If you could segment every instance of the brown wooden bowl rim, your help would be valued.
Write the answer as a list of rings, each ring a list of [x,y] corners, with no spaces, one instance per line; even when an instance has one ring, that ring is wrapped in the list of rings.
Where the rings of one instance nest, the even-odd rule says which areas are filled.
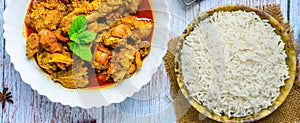
[[[285,81],[285,85],[280,88],[280,95],[273,103],[272,101],[272,106],[270,106],[266,109],[252,115],[247,116],[239,118],[230,118],[227,116],[220,116],[214,113],[193,99],[190,95],[187,89],[185,84],[182,80],[181,70],[180,53],[175,54],[175,69],[176,79],[179,86],[182,92],[185,97],[193,107],[201,113],[210,118],[220,122],[251,122],[256,121],[263,118],[267,116],[277,109],[284,101],[288,95],[292,87],[295,80],[296,72],[296,65],[297,67],[296,60],[297,62],[296,55],[296,51],[292,47],[291,40],[288,34],[286,29],[284,29],[283,25],[278,22],[277,20],[267,13],[263,11],[256,8],[251,7],[242,5],[224,5],[226,6],[221,6],[213,8],[201,14],[192,21],[187,27],[184,32],[181,36],[181,43],[176,49],[180,51],[182,47],[182,44],[186,36],[192,31],[194,26],[201,21],[210,16],[215,12],[220,11],[232,11],[243,10],[249,12],[254,12],[258,15],[263,19],[268,19],[270,24],[276,29],[276,33],[281,36],[282,40],[286,43],[285,48],[287,56],[286,61],[289,68],[289,74],[290,78]]]

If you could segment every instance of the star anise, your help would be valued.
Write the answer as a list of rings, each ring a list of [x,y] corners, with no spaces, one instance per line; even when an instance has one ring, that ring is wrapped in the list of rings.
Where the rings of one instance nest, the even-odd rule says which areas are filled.
[[[13,99],[12,101],[11,97],[12,99],[11,92],[8,92],[8,88],[4,88],[1,94],[1,91],[0,94],[0,100],[2,103],[2,110],[5,106],[5,104],[6,102],[13,103]]]

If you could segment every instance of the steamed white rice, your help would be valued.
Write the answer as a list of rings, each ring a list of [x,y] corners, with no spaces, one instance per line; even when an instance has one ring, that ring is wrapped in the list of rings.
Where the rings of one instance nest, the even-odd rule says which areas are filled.
[[[285,62],[286,54],[284,48],[285,43],[281,39],[274,31],[275,30],[268,22],[268,20],[263,20],[253,12],[237,11],[233,12],[216,12],[211,16],[198,24],[186,39],[183,47],[181,56],[183,81],[184,81],[193,98],[215,113],[221,115],[226,115],[230,117],[242,117],[256,113],[272,105],[272,102],[275,101],[280,94],[280,87],[284,85],[284,81],[288,78],[288,67]]]

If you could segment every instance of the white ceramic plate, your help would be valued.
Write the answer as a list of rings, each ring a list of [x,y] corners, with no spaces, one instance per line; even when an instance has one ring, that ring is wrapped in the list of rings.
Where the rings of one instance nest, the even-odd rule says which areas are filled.
[[[7,7],[4,12],[4,36],[6,40],[6,44],[5,48],[10,57],[11,62],[13,63],[15,68],[20,74],[23,81],[28,84],[31,85],[32,89],[37,90],[39,94],[44,95],[54,102],[59,102],[64,105],[68,105],[74,107],[76,106],[84,108],[90,108],[110,105],[112,103],[118,103],[123,101],[127,97],[132,96],[135,92],[139,91],[142,86],[146,84],[151,80],[152,76],[157,70],[162,61],[162,59],[167,50],[167,44],[169,40],[170,22],[170,14],[168,10],[168,3],[164,0],[150,0],[154,13],[155,25],[151,49],[150,53],[144,61],[142,67],[139,72],[131,77],[131,78],[124,81],[118,85],[105,90],[95,90],[73,89],[69,89],[63,88],[60,84],[56,84],[44,74],[35,62],[27,58],[26,53],[26,45],[25,38],[22,34],[24,27],[24,17],[30,0],[7,0]]]

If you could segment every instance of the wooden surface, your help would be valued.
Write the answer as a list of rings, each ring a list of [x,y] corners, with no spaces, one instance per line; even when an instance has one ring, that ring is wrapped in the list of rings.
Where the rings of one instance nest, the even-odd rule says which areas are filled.
[[[86,110],[77,107],[73,108],[49,101],[45,96],[41,96],[35,91],[31,89],[29,85],[25,84],[21,79],[18,72],[15,71],[14,68],[9,59],[9,55],[5,51],[5,41],[3,38],[3,27],[2,29],[3,21],[2,14],[6,5],[4,0],[0,0],[0,56],[0,77],[1,81],[0,91],[4,87],[8,87],[12,93],[14,104],[8,104],[4,109],[0,111],[0,122],[6,122],[17,123],[30,122],[45,123],[50,122],[54,123],[59,122],[88,122],[94,119],[98,122],[108,123],[113,122],[113,123],[126,122],[134,123],[135,122],[147,122],[151,123],[164,122],[175,122],[176,120],[174,109],[171,102],[169,101],[167,97],[171,98],[170,95],[170,90],[169,79],[163,65],[159,68],[158,72],[154,75],[152,80],[148,85],[144,86],[140,92],[136,93],[133,97],[127,98],[124,102],[117,104],[113,104],[107,107],[95,108]],[[252,6],[259,6],[267,4],[280,4],[286,21],[289,21],[292,25],[296,33],[295,35],[299,43],[300,31],[300,0],[201,0],[189,6],[184,5],[181,0],[168,0],[170,6],[169,8],[172,14],[171,25],[171,31],[170,36],[174,37],[178,36],[192,19],[200,13],[216,6],[228,4],[242,4]]]

